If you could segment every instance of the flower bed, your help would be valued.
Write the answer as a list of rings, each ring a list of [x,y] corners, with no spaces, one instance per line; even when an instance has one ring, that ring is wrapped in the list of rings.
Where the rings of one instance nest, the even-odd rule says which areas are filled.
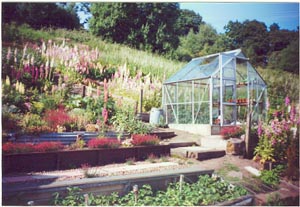
[[[111,206],[117,205],[118,206],[190,206],[213,205],[217,205],[221,202],[232,200],[232,203],[236,199],[245,199],[245,197],[248,193],[246,189],[231,184],[218,178],[207,175],[201,175],[196,183],[191,183],[184,182],[170,183],[165,191],[160,190],[155,192],[149,184],[144,185],[135,191],[132,191],[123,196],[120,196],[115,192],[108,195],[89,195],[89,199],[90,205]],[[66,196],[61,196],[58,192],[54,200],[54,205],[84,205],[84,196],[79,194],[80,188],[69,188]],[[232,204],[230,201],[225,204]],[[246,198],[251,199],[248,195]]]
[[[170,145],[159,145],[157,146],[139,146],[124,148],[118,148],[110,149],[106,148],[96,149],[70,150],[65,150],[53,152],[37,152],[14,154],[3,154],[2,159],[3,173],[29,172],[36,171],[40,171],[59,170],[77,168],[84,164],[88,164],[91,166],[103,165],[113,163],[119,163],[126,162],[126,159],[133,158],[136,160],[143,160],[147,158],[151,153],[157,157],[166,155],[170,155]]]

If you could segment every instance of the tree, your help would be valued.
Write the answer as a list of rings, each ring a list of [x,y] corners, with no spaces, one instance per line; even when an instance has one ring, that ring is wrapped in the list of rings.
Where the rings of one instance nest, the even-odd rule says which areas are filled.
[[[129,45],[136,48],[148,50],[152,52],[166,53],[174,48],[177,48],[179,41],[175,28],[175,25],[179,15],[179,3],[93,3],[91,7],[92,18],[89,20],[91,33],[110,41]]]
[[[225,33],[228,37],[233,39],[233,46],[236,48],[242,48],[246,55],[246,56],[251,57],[250,62],[254,65],[266,66],[267,62],[267,54],[269,50],[269,46],[268,33],[266,25],[262,22],[255,20],[251,21],[247,20],[242,23],[237,22],[239,21],[234,22],[230,21],[225,27]]]
[[[180,38],[180,42],[179,46],[177,50],[177,55],[179,60],[189,61],[192,58],[206,55],[210,54],[211,51],[212,53],[212,49],[218,38],[218,36],[217,32],[211,25],[207,24],[201,24],[199,28],[199,32],[197,33],[196,33],[191,29],[187,36],[184,36]]]
[[[193,33],[198,33],[200,24],[202,24],[202,17],[198,14],[197,14],[193,11],[185,9],[184,10],[180,10],[179,16],[177,20],[176,25],[178,31],[178,35],[183,36],[187,35],[192,28]]]
[[[23,24],[25,23],[29,25],[34,28],[39,29],[43,27],[51,27],[73,29],[78,29],[80,26],[79,19],[75,11],[69,10],[69,11],[61,7],[54,3],[17,3],[7,2],[2,4],[2,15],[3,23],[15,22],[18,24]]]
[[[276,51],[271,54],[269,60],[270,58],[270,68],[283,70],[294,73],[299,74],[299,39],[293,41],[285,48],[280,51]]]

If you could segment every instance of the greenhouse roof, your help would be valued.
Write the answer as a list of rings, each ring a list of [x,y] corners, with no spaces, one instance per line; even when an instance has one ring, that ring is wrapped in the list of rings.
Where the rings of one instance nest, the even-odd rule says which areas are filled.
[[[214,54],[192,59],[191,61],[176,73],[167,80],[164,82],[167,83],[177,82],[195,79],[199,79],[208,78],[214,74],[218,69],[219,71],[219,55],[223,55],[225,57],[230,58],[235,57],[239,58],[246,59],[240,48],[236,50],[228,51],[227,52],[219,53]]]

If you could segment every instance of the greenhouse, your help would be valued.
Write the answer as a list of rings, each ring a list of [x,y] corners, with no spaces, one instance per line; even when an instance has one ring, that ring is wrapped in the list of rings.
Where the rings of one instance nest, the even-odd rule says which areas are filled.
[[[248,57],[247,59],[240,49],[229,51],[192,59],[190,62],[164,82],[163,87],[163,106],[166,123],[172,128],[181,129],[195,133],[202,134],[211,134],[218,133],[223,126],[235,126],[246,122],[247,112],[251,111],[252,122],[256,123],[266,117],[267,86],[265,82],[256,70],[250,65]]]

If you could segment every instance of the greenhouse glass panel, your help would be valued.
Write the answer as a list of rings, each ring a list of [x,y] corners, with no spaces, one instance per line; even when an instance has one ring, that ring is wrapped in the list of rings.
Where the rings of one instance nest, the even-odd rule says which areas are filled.
[[[223,121],[224,125],[235,125],[236,117],[236,106],[228,105],[223,105]]]
[[[233,80],[223,80],[223,102],[234,103],[235,101],[235,90],[236,82]]]
[[[178,107],[178,122],[184,124],[191,124],[193,123],[192,112],[192,104],[189,104],[185,103],[183,104],[179,104]]]

